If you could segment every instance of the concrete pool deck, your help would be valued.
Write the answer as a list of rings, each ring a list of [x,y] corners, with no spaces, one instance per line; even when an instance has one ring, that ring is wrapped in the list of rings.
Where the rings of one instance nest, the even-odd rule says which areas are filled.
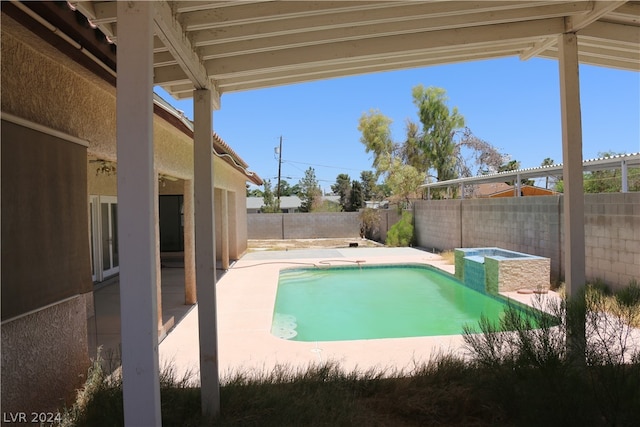
[[[463,336],[444,336],[325,342],[299,342],[280,339],[270,333],[279,272],[283,268],[315,264],[348,265],[358,261],[369,264],[386,264],[415,263],[431,265],[453,274],[454,266],[449,264],[438,255],[412,248],[340,248],[336,249],[309,249],[253,252],[245,255],[231,267],[217,283],[219,369],[222,378],[233,372],[250,370],[269,371],[277,365],[286,365],[296,369],[327,360],[338,362],[345,370],[389,369],[394,370],[402,369],[409,370],[417,363],[428,361],[432,355],[442,352],[463,352]],[[169,333],[159,346],[161,365],[169,362],[173,363],[179,376],[190,370],[197,378],[199,368],[198,311],[203,308],[196,305],[186,315]],[[532,295],[513,294],[508,296],[528,304],[532,299]],[[550,293],[546,298],[554,296]]]

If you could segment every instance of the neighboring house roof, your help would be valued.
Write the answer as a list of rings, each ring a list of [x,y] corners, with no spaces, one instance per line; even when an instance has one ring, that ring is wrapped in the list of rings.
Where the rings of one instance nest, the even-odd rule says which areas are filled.
[[[280,208],[283,209],[299,208],[302,202],[302,200],[297,196],[284,196],[280,198]]]
[[[247,209],[257,210],[261,208],[264,204],[263,198],[261,197],[247,197],[246,200],[247,205]]]
[[[539,196],[554,195],[559,193],[552,190],[546,189],[541,187],[526,185],[521,185],[521,192],[523,196]],[[515,197],[515,192],[514,187],[510,185],[506,186],[509,187],[484,196],[478,196],[481,197],[493,198],[508,197]]]
[[[382,209],[388,209],[389,207],[389,202],[388,200],[385,200],[381,201],[365,201],[365,208]]]
[[[280,209],[297,209],[302,205],[302,200],[297,196],[282,196],[280,199]],[[260,209],[264,205],[264,201],[262,197],[247,197],[247,209]],[[339,196],[322,196],[322,200],[327,201],[334,203],[339,203]]]
[[[336,195],[324,195],[326,196],[322,196],[322,200],[334,203],[340,203],[340,196]]]
[[[488,197],[493,194],[511,189],[512,192],[513,190],[510,185],[503,182],[496,183],[484,183],[480,184],[475,187],[473,192],[473,196],[479,198]]]

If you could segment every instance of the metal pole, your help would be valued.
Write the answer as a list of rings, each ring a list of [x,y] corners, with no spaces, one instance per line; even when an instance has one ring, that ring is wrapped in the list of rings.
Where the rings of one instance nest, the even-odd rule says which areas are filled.
[[[621,170],[622,174],[621,181],[621,192],[626,193],[628,192],[628,175],[627,162],[624,160],[622,160],[621,165]]]
[[[281,180],[281,174],[282,152],[282,136],[280,136],[279,153],[279,161],[278,172],[277,193],[277,209],[280,210],[280,206],[281,186],[280,187]]]

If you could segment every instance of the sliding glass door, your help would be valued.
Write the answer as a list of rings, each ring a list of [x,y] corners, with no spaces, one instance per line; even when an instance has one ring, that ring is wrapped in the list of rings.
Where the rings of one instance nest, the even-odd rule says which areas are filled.
[[[117,231],[117,198],[112,196],[90,196],[91,251],[93,281],[100,282],[119,272],[118,246]]]

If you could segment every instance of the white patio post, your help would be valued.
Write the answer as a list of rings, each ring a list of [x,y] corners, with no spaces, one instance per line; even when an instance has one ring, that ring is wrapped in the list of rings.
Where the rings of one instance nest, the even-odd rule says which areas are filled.
[[[205,416],[217,416],[220,410],[220,399],[217,336],[216,277],[214,202],[212,127],[212,92],[207,89],[196,89],[194,93],[194,136],[195,242],[196,280],[199,322],[201,397],[202,411]]]
[[[563,168],[564,190],[563,202],[564,206],[564,228],[565,276],[566,292],[569,297],[576,297],[585,284],[585,253],[583,169],[581,117],[577,36],[575,32],[559,35],[559,57],[562,127]]]
[[[117,146],[118,168],[117,176],[120,265],[120,290],[124,421],[127,426],[161,426],[158,357],[158,332],[156,270],[155,198],[154,189],[153,124],[153,33],[152,2],[135,2],[117,2],[118,30],[117,127]]]
[[[621,192],[623,193],[627,193],[628,191],[628,171],[627,164],[626,160],[622,160],[621,165]]]

